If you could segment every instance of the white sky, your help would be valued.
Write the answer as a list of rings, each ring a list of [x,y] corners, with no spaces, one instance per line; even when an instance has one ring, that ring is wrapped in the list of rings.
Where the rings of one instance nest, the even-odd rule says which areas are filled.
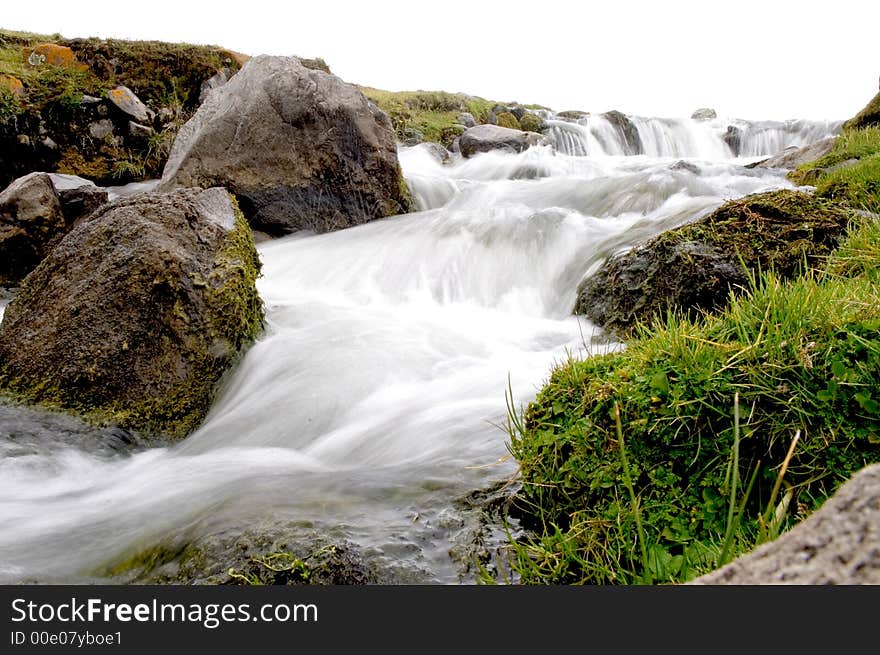
[[[278,54],[325,58],[332,71],[346,81],[392,90],[455,90],[505,102],[541,103],[556,110],[575,109],[598,112],[614,109],[641,116],[686,116],[699,107],[714,107],[721,116],[751,119],[846,119],[863,107],[877,91],[880,74],[880,3],[875,0],[733,0],[724,3],[686,0],[628,1],[472,0],[468,2],[373,0],[354,2],[311,0],[305,3],[252,0],[202,2],[155,0],[139,5],[111,0],[69,2],[3,0],[0,27],[74,37],[93,36],[213,44],[248,54]]]

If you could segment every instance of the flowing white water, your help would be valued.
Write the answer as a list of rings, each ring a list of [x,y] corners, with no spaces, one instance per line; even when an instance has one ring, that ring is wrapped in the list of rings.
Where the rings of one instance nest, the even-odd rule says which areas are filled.
[[[179,444],[129,454],[93,447],[96,436],[66,419],[39,416],[0,405],[0,581],[90,581],[102,565],[175,534],[200,535],[221,525],[246,527],[260,517],[292,522],[353,542],[373,564],[401,572],[403,580],[455,583],[458,569],[447,553],[462,524],[448,518],[452,499],[514,474],[515,463],[506,459],[505,392],[509,383],[518,404],[531,399],[554,365],[569,353],[583,354],[595,330],[570,314],[578,282],[612,254],[661,231],[702,215],[732,197],[790,185],[779,172],[747,168],[714,145],[703,126],[685,138],[671,130],[644,142],[664,156],[571,156],[542,146],[517,155],[489,153],[443,166],[420,147],[400,149],[401,164],[422,211],[324,235],[295,235],[259,245],[264,275],[257,283],[267,311],[267,330],[229,376],[204,426]],[[688,161],[700,172],[674,167],[677,157],[711,155]],[[655,128],[639,123],[640,136]]]

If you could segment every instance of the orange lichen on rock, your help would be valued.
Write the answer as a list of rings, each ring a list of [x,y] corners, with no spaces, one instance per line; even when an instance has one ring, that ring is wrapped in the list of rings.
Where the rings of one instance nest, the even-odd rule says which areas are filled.
[[[83,69],[87,67],[76,60],[75,54],[69,47],[63,46],[53,43],[44,43],[36,46],[28,57],[28,61],[33,65],[39,65],[44,63],[53,66],[67,68],[78,68]]]
[[[20,97],[24,97],[24,87],[22,81],[15,77],[3,74],[0,74],[0,88],[4,88],[10,91],[14,95]]]

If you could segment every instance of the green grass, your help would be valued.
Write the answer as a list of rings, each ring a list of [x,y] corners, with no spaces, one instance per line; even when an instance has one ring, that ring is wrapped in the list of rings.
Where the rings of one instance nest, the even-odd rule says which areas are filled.
[[[414,129],[422,133],[426,141],[432,141],[448,146],[461,131],[454,126],[459,125],[459,117],[462,112],[472,113],[477,124],[487,123],[492,108],[501,103],[469,95],[436,91],[413,91],[393,92],[367,87],[360,87],[362,92],[389,116],[398,138],[405,138],[407,129]],[[508,126],[520,129],[519,123],[513,115],[506,112],[500,112],[508,115],[503,120],[507,121]],[[536,105],[521,105],[528,108],[542,108]]]
[[[524,413],[511,422],[510,451],[520,463],[522,488],[518,495],[519,512],[530,537],[511,541],[513,567],[521,582],[541,584],[676,583],[710,571],[786,529],[809,514],[858,469],[880,459],[880,288],[877,284],[880,227],[874,218],[853,226],[845,246],[830,258],[826,271],[808,273],[787,283],[768,271],[754,279],[750,292],[735,298],[718,314],[689,319],[670,313],[664,320],[640,325],[624,351],[562,362]]]
[[[789,173],[788,177],[797,184],[813,184],[827,168],[839,165],[849,160],[855,159],[859,160],[880,154],[880,127],[869,127],[864,129],[854,130],[844,130],[835,142],[831,152],[815,161],[804,164]]]

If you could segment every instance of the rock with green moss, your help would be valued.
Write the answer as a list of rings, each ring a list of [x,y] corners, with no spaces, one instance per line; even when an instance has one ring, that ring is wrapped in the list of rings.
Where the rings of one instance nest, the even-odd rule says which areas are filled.
[[[593,275],[580,283],[574,313],[588,316],[597,325],[613,333],[626,333],[636,324],[673,310],[693,314],[725,305],[730,292],[746,286],[748,271],[775,270],[781,277],[789,277],[801,271],[804,265],[818,266],[837,245],[853,216],[852,211],[828,200],[798,191],[783,190],[752,195],[728,203],[699,221],[668,231],[618,257],[609,260]]]
[[[371,103],[358,88],[330,74],[307,68],[295,57],[260,56],[250,60],[228,83],[212,92],[192,119],[179,131],[163,174],[160,189],[193,186],[225,186],[235,193],[252,227],[278,236],[299,230],[326,232],[409,211],[411,203],[397,158],[395,134],[388,116]]]
[[[98,423],[110,423],[149,434],[183,437],[200,424],[210,406],[218,380],[262,329],[263,308],[255,286],[260,264],[250,229],[230,195],[222,188],[186,189],[164,194],[141,194],[104,205],[69,232],[23,283],[19,293],[6,309],[0,329],[0,390],[16,399],[70,410]]]
[[[523,131],[534,132],[540,133],[544,128],[544,121],[537,115],[528,111],[519,119],[520,127]]]
[[[280,525],[274,521],[261,521],[246,529],[229,528],[198,536],[180,535],[140,549],[108,564],[94,573],[128,584],[270,585],[363,585],[379,582],[379,576],[365,561],[355,546],[343,541],[331,541],[313,530],[294,525]]]
[[[175,132],[198,106],[201,86],[222,70],[230,77],[240,66],[238,54],[215,47],[155,42],[94,39],[51,39],[45,36],[0,30],[0,80],[16,80],[14,84],[0,84],[0,186],[34,170],[79,175],[106,185],[160,177]],[[132,129],[128,122],[133,118],[137,127]],[[89,127],[101,125],[97,132]]]
[[[502,111],[496,114],[496,120],[495,124],[500,127],[520,130],[521,126],[519,121],[513,113],[509,111]]]

